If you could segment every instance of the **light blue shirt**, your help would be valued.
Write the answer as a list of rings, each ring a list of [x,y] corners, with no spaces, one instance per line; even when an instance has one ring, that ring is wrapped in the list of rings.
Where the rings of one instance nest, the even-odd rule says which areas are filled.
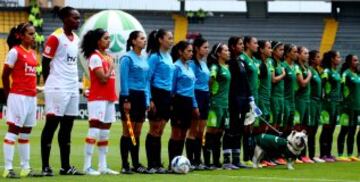
[[[120,95],[123,96],[129,96],[129,90],[131,90],[144,91],[146,95],[146,102],[147,106],[149,106],[150,100],[149,77],[149,70],[150,68],[145,55],[138,55],[133,51],[132,50],[128,52],[125,55],[120,58],[120,68],[121,74],[120,78],[121,82],[120,81],[121,88]]]
[[[172,93],[187,97],[191,97],[193,101],[193,107],[196,108],[198,107],[195,97],[195,88],[194,90],[195,82],[196,78],[194,73],[190,67],[188,63],[183,64],[181,60],[177,60],[175,63],[175,72],[174,72]]]
[[[173,61],[169,52],[160,52],[160,56],[158,53],[154,53],[150,55],[148,59],[148,63],[150,67],[149,76],[150,74],[150,82],[151,86],[169,91],[171,91],[172,85],[173,76],[175,67],[173,63]]]
[[[195,86],[195,90],[205,91],[209,91],[209,86],[210,72],[207,65],[205,61],[200,60],[199,63],[201,64],[197,65],[195,62],[195,60],[191,60],[189,63],[189,65],[193,71],[195,75],[196,79]]]

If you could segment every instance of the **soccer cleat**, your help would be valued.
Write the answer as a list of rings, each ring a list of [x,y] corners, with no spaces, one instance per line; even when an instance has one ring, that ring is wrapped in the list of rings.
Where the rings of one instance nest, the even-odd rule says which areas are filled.
[[[239,168],[249,169],[252,168],[248,166],[243,164],[240,162],[238,163],[234,163],[232,164]]]
[[[21,169],[20,176],[21,177],[42,177],[44,176],[41,172],[40,174],[36,173],[30,168],[28,169]]]
[[[315,162],[308,157],[304,156],[302,158],[301,156],[301,161],[304,163],[313,163]]]
[[[21,177],[17,175],[13,169],[8,169],[10,170],[5,169],[3,173],[3,177],[6,178],[13,178],[14,179],[15,178],[16,179]]]
[[[303,164],[305,162],[301,161],[303,160],[297,159],[295,161],[296,164]]]
[[[324,156],[320,159],[322,159],[326,162],[335,162],[335,161],[332,157]]]
[[[149,175],[150,174],[154,174],[158,171],[157,170],[156,168],[149,168],[147,170]]]
[[[119,175],[120,173],[109,168],[104,168],[106,169],[99,169],[99,173],[105,175]]]
[[[336,161],[345,162],[351,162],[351,159],[348,158],[344,156],[340,156],[336,158]]]
[[[326,161],[318,157],[314,157],[312,160],[316,163],[325,163]]]
[[[274,162],[279,165],[286,165],[287,163],[287,161],[283,158],[279,157],[281,158],[276,159]]]
[[[205,170],[205,165],[201,164],[196,165],[194,167],[196,168],[194,169],[200,171]]]
[[[250,160],[246,161],[244,161],[244,164],[250,167],[254,166],[253,165],[253,162]]]
[[[264,160],[264,162],[265,162],[267,167],[272,167],[277,166],[277,164],[271,161]]]
[[[123,174],[133,174],[134,172],[129,168],[122,168],[120,172]]]
[[[156,169],[156,174],[164,174],[168,173],[168,169],[167,171],[162,165],[157,168]]]
[[[360,160],[358,157],[352,156],[348,158],[350,159],[350,160],[355,162],[359,162]]]
[[[132,170],[137,173],[142,174],[148,174],[148,171],[147,170],[143,165],[139,164],[139,165],[133,168]]]
[[[52,171],[51,167],[45,167],[42,171],[42,175],[45,176],[54,176],[53,169]]]
[[[223,164],[223,169],[228,170],[235,170],[240,169],[238,167],[230,163],[225,163],[227,164]]]
[[[85,174],[79,171],[73,166],[70,167],[70,168],[66,170],[66,169],[61,168],[59,172],[60,175],[85,175]]]
[[[92,168],[93,167],[89,167],[86,169],[84,169],[84,173],[87,175],[96,176],[100,175],[100,172]]]

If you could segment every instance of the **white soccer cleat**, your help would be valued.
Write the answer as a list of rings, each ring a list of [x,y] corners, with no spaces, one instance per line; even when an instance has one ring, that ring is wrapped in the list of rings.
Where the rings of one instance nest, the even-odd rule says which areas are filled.
[[[84,171],[86,175],[96,176],[100,175],[100,172],[96,170],[91,167],[88,168],[84,170]]]
[[[104,168],[106,169],[99,169],[100,174],[111,175],[119,175],[120,173],[109,168]]]

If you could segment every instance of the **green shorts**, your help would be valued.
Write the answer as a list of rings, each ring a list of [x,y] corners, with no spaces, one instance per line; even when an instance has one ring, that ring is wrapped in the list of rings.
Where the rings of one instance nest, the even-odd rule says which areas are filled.
[[[360,110],[348,109],[350,108],[345,107],[343,111],[342,113],[341,111],[339,122],[341,126],[349,126],[351,127],[359,125],[360,121]]]
[[[322,101],[318,100],[311,99],[310,104],[310,116],[309,123],[305,124],[308,126],[318,126],[320,123],[321,107],[321,102]]]
[[[295,103],[285,99],[284,102],[284,112],[283,123],[279,126],[284,127],[293,126],[294,124],[295,108]]]
[[[334,101],[324,101],[322,107],[323,110],[321,112],[321,124],[324,125],[336,125],[338,121],[339,118],[340,102]]]
[[[272,97],[271,100],[271,106],[270,104],[271,112],[271,118],[273,118],[269,120],[271,121],[270,123],[274,125],[277,124],[277,125],[281,125],[283,121],[284,107],[284,98],[274,97]]]
[[[260,99],[262,98],[260,98],[257,104],[258,104],[259,109],[262,111],[262,117],[267,120],[269,119],[267,118],[270,118],[271,109],[270,104],[270,100]]]
[[[207,123],[207,127],[218,128],[228,128],[229,126],[229,117],[228,108],[216,107],[211,107],[209,111],[209,114]]]
[[[297,99],[295,103],[296,108],[294,120],[294,125],[307,125],[309,123],[310,119],[310,101],[306,101],[299,99]]]

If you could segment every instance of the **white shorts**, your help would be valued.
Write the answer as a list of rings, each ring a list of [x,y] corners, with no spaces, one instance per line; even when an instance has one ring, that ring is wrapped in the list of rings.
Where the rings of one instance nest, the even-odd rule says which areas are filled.
[[[89,101],[88,104],[89,120],[98,120],[104,123],[112,123],[116,121],[116,119],[115,102],[105,101]]]
[[[6,118],[8,123],[15,124],[16,126],[23,127],[34,127],[36,124],[36,115],[37,101],[36,97],[22,95],[18,94],[10,93],[7,100]]]
[[[65,116],[63,115],[70,116],[76,116],[78,115],[79,107],[79,93],[71,92],[45,92],[45,110],[46,114],[53,114],[57,116]]]

